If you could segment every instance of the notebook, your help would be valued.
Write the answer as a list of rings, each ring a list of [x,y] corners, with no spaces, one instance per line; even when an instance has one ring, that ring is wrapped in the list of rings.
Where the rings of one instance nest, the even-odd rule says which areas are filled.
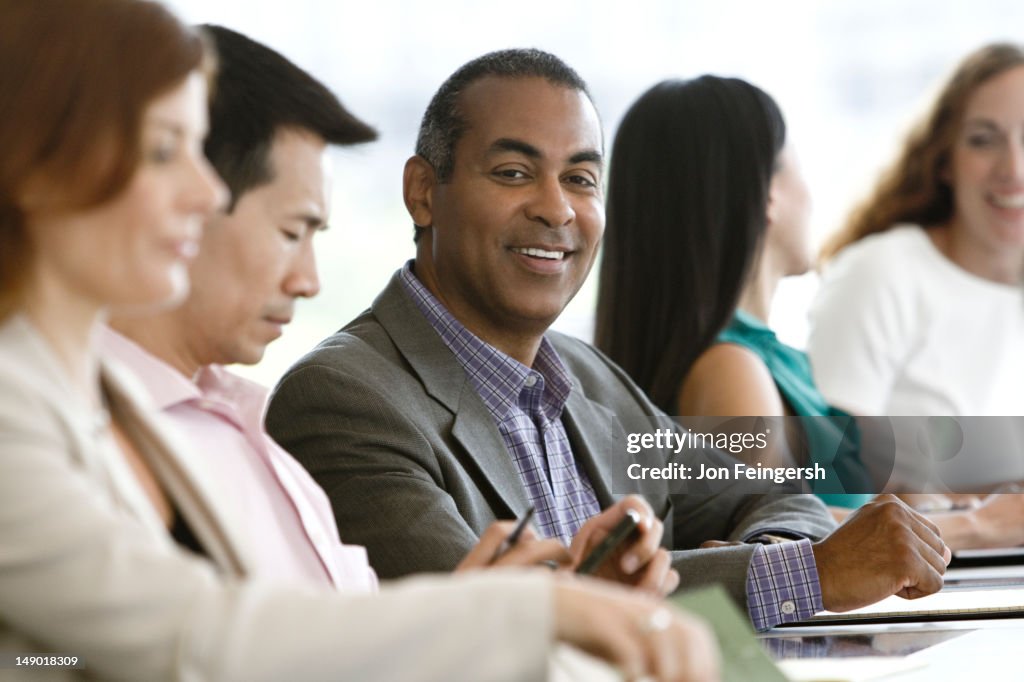
[[[877,622],[954,620],[980,618],[1024,617],[1024,586],[999,589],[969,589],[943,590],[925,597],[909,600],[894,596],[865,607],[844,613],[824,611],[807,620],[795,625],[802,625],[844,622]]]
[[[787,682],[787,679],[768,655],[755,637],[748,620],[738,609],[721,586],[714,586],[672,596],[670,600],[674,605],[702,617],[714,631],[719,645],[721,657],[721,682]]]

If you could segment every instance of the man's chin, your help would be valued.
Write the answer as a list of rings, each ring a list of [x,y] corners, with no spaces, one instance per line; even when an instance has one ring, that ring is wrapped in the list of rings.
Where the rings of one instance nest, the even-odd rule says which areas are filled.
[[[242,347],[236,347],[232,354],[231,362],[226,364],[251,365],[256,365],[263,359],[268,343],[255,343],[255,342]]]

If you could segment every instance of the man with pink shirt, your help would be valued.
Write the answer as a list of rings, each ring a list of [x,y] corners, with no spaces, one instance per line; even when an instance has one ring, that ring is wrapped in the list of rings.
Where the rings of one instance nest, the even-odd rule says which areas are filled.
[[[319,288],[312,242],[314,234],[326,227],[330,208],[330,172],[327,145],[350,145],[375,139],[375,131],[350,113],[325,86],[278,53],[226,28],[205,27],[219,54],[219,67],[210,108],[210,128],[204,151],[231,191],[229,209],[207,221],[198,254],[191,268],[192,291],[184,306],[153,317],[115,317],[105,340],[106,350],[136,373],[177,432],[189,438],[186,446],[209,453],[205,460],[221,486],[221,495],[230,496],[230,506],[252,530],[249,551],[262,578],[365,591],[375,590],[377,581],[361,546],[341,545],[328,498],[302,467],[267,436],[261,424],[267,389],[228,372],[220,365],[256,363],[292,317],[295,299],[317,295]]]

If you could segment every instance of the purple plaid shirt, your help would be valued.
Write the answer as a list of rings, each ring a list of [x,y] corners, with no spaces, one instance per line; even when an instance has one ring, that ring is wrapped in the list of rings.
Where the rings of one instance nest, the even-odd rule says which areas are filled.
[[[415,276],[409,260],[399,275],[406,292],[456,357],[496,423],[536,512],[536,524],[544,537],[556,537],[568,544],[584,522],[602,511],[586,473],[578,467],[560,417],[572,388],[572,378],[547,339],[543,339],[532,369],[479,339],[462,325]],[[799,541],[757,547],[749,567],[746,590],[750,617],[754,627],[761,631],[781,623],[804,620],[823,608],[819,581],[810,541]]]
[[[494,419],[516,467],[531,503],[536,507],[535,524],[544,537],[557,538],[568,544],[586,520],[600,512],[601,508],[588,477],[575,460],[561,418],[564,407],[572,388],[571,377],[548,340],[543,338],[532,369],[481,340],[462,325],[413,274],[410,261],[401,272],[401,280],[407,293],[458,360],[484,404]]]
[[[765,630],[779,624],[804,620],[823,609],[820,583],[810,541],[807,539],[757,547],[748,570],[747,586],[748,610],[752,623],[757,630]]]

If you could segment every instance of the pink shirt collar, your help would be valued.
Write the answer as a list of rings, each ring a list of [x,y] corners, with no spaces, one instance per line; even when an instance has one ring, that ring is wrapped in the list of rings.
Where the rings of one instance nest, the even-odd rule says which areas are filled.
[[[230,494],[254,514],[267,514],[255,542],[265,559],[261,564],[271,578],[305,577],[321,584],[324,579],[347,591],[375,591],[377,583],[375,574],[368,564],[364,547],[340,543],[329,500],[299,463],[275,443],[263,430],[262,421],[267,392],[265,387],[238,376],[217,365],[203,366],[192,381],[133,341],[106,327],[101,333],[100,345],[105,354],[118,358],[145,385],[156,407],[196,446],[207,443],[221,454],[209,464],[225,480],[231,480]],[[235,428],[225,430],[223,420]],[[269,529],[276,524],[277,534]]]

